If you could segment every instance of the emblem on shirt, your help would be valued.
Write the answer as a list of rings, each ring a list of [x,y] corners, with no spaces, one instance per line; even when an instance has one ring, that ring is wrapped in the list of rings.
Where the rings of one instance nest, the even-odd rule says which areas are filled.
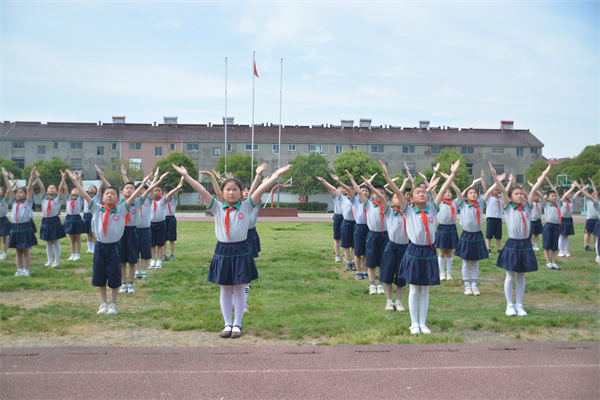
[[[55,201],[51,204],[56,205],[57,205],[57,202]]]
[[[131,210],[131,214],[135,215],[136,212],[135,209],[133,210]]]
[[[430,216],[429,219],[429,223],[433,223],[434,221],[433,217]]]
[[[525,213],[525,217],[528,218],[529,218],[529,214],[527,213]]]
[[[27,205],[25,204],[24,203],[22,207],[24,208],[27,208]]]
[[[113,216],[113,220],[116,221],[120,220],[119,219],[119,217],[120,216],[117,215]]]
[[[165,204],[162,202],[159,204],[162,206]]]
[[[244,219],[244,217],[243,213],[238,213],[238,218],[241,219],[239,220]]]

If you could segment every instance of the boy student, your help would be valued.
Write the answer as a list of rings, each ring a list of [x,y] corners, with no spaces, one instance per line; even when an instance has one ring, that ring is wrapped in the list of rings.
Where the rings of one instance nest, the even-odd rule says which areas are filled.
[[[376,200],[365,195],[365,192],[361,191],[350,172],[347,169],[346,172],[354,189],[358,194],[366,212],[366,217],[368,229],[368,233],[366,243],[366,265],[368,269],[369,289],[369,294],[385,294],[383,283],[380,279],[377,286],[375,286],[376,272],[376,268],[380,266],[380,278],[381,276],[381,262],[384,250],[389,240],[385,215],[388,207],[378,200],[381,196],[385,197],[385,189],[382,185],[372,186],[380,195]],[[369,179],[364,183],[370,185],[376,174]]]
[[[587,251],[594,251],[593,244],[592,240],[592,246],[590,246],[590,239],[594,231],[595,226],[599,223],[600,216],[596,210],[593,202],[590,198],[586,196],[586,205],[587,211],[585,227],[584,232],[584,249]],[[586,191],[588,186],[585,185],[583,181],[581,181],[581,191]]]
[[[499,188],[495,188],[488,199],[484,199],[486,206],[486,234],[485,238],[488,255],[492,256],[491,246],[492,238],[496,238],[496,243],[497,253],[499,253],[502,247],[502,223],[503,217],[501,192]],[[483,193],[487,193],[487,188],[483,179],[481,182]],[[513,183],[510,179],[505,190],[508,192]]]
[[[175,190],[170,186],[165,186],[167,193],[174,191],[173,195],[167,203],[167,212],[165,220],[166,226],[166,241],[168,241],[170,245],[170,254],[169,261],[175,261],[175,255],[174,257],[175,247],[175,242],[177,239],[177,220],[175,216],[176,209],[178,201],[178,193],[181,188],[179,185]],[[165,250],[162,260],[167,262],[166,249]]]
[[[593,207],[595,212],[598,213],[600,212],[600,198],[594,182],[591,178],[588,177],[589,182],[590,181],[593,192],[591,194],[587,192],[587,188],[582,179],[581,180],[581,187],[577,182],[576,184],[580,189],[581,192],[587,199],[590,203],[588,203],[588,215],[590,207]],[[600,239],[598,234],[600,230],[598,223],[595,226],[594,234],[595,238],[595,248],[597,256],[596,258],[596,262],[600,263],[600,258],[598,257],[600,254],[599,249],[599,245]]]
[[[121,282],[121,268],[118,250],[118,243],[125,229],[126,219],[130,207],[136,196],[144,189],[142,185],[123,203],[119,203],[119,191],[113,187],[107,187],[104,191],[102,197],[103,205],[96,202],[85,192],[74,173],[69,170],[65,170],[83,198],[89,202],[92,215],[92,231],[97,240],[94,255],[92,285],[99,287],[100,294],[102,302],[97,313],[104,314],[117,315],[116,303]],[[107,283],[111,290],[111,304],[107,303]],[[148,181],[151,175],[144,178],[144,184]]]
[[[546,195],[546,201],[544,205],[544,213],[546,217],[546,223],[544,227],[542,238],[543,238],[543,243],[544,255],[546,262],[546,268],[551,269],[559,270],[561,269],[556,263],[561,220],[561,215],[560,210],[562,203],[560,200],[556,191],[550,189]]]
[[[341,201],[342,191],[343,189],[339,184],[337,188],[327,182],[324,178],[317,176],[316,179],[320,181],[325,187],[332,198],[334,207],[333,224],[333,229],[334,249],[335,255],[334,262],[341,262],[340,254],[341,240],[341,231],[342,225],[344,220],[342,210]]]
[[[348,192],[348,189],[342,189],[340,200],[344,220],[341,229],[341,245],[346,263],[346,271],[351,270],[356,272],[356,265],[353,259],[354,247],[354,237],[355,219],[353,213],[352,203],[351,199],[355,196],[352,191]],[[333,174],[330,174],[333,179],[343,188],[344,186],[337,176]]]

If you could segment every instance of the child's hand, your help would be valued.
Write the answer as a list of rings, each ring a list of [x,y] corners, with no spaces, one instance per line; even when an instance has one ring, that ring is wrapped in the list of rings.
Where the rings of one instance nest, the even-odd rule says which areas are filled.
[[[179,189],[181,189],[183,185],[184,177],[182,176],[179,183],[176,188]]]
[[[332,173],[330,173],[330,174],[332,178],[333,179],[337,182],[339,182],[339,180],[338,176]]]
[[[381,160],[379,160],[380,165],[382,168],[382,169],[384,176],[387,176],[388,175],[388,171],[387,167],[383,161]]]
[[[158,181],[158,182],[162,182],[162,181],[169,173],[170,172],[166,172],[162,174]]]
[[[127,174],[127,172],[125,166],[126,165],[121,165],[121,173],[123,174]]]
[[[183,176],[185,177],[189,176],[189,174],[187,170],[184,166],[177,166],[173,164],[172,163],[173,168],[179,173]],[[157,167],[156,174],[158,174],[158,169]]]
[[[491,163],[492,162],[487,162],[489,163],[490,171],[495,181],[496,179],[500,180],[498,176],[497,175],[496,171],[493,167]]]
[[[347,169],[345,170],[347,174],[351,181],[354,180],[353,176]]]
[[[433,169],[433,170],[436,174],[438,172],[440,167],[440,163],[437,163],[437,164]]]
[[[443,172],[440,172],[440,175],[446,179],[450,178],[449,177],[449,175]],[[472,182],[475,183],[475,181]]]
[[[2,174],[4,177],[8,177],[8,173],[6,169],[3,167],[2,168]]]
[[[457,172],[460,165],[460,159],[459,159],[454,163],[452,164],[451,169],[451,175],[456,175]]]
[[[258,176],[262,174],[266,169],[268,165],[267,163],[264,163],[260,165],[256,168],[256,175]]]
[[[285,166],[278,169],[275,173],[275,176],[276,174],[279,178],[282,175],[291,168],[291,164],[289,164]]]

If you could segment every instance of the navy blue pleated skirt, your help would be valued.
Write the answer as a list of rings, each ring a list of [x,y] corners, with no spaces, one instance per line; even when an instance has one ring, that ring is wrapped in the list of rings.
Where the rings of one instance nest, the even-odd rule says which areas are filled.
[[[43,218],[42,219],[40,230],[40,239],[46,241],[53,241],[61,239],[66,237],[66,233],[62,224],[59,216],[53,216],[55,217]]]
[[[379,280],[384,283],[388,284],[392,283],[400,287],[406,286],[406,280],[401,275],[401,263],[409,244],[399,244],[388,240],[382,258],[380,270]]]
[[[530,239],[515,239],[509,238],[500,252],[497,261],[496,266],[504,269],[508,271],[519,272],[533,272],[538,270],[537,260]]]
[[[26,249],[37,245],[38,241],[32,228],[31,220],[27,222],[23,223],[12,224],[10,233],[9,238],[9,248],[22,249]]]
[[[573,225],[573,218],[571,217],[561,217],[561,223],[559,229],[560,235],[574,235],[575,233]]]
[[[489,258],[488,252],[483,235],[481,231],[473,232],[463,231],[458,242],[454,255],[464,260],[477,261]]]
[[[401,265],[401,275],[408,284],[427,286],[440,285],[439,269],[438,264],[436,250],[428,245],[417,245],[410,243],[402,260]]]
[[[87,212],[83,214],[84,231],[81,233],[92,234],[91,224],[92,218],[92,214],[88,212]]]
[[[67,215],[63,224],[64,228],[66,234],[73,235],[79,235],[84,233],[85,228],[83,220],[79,214],[73,215]]]
[[[216,245],[215,252],[210,265],[207,280],[219,285],[233,285],[248,284],[259,277],[256,266],[251,254],[248,242],[248,240],[238,242],[228,243],[218,241]]]
[[[5,216],[1,218],[0,219],[0,237],[10,236],[11,225],[12,225],[8,218]]]
[[[532,221],[531,222],[531,235],[538,235],[543,233],[543,227],[541,219],[538,220]]]
[[[436,231],[435,247],[439,249],[455,249],[457,246],[459,238],[458,236],[457,229],[455,224],[451,224],[447,225],[443,224],[439,224]]]
[[[593,231],[593,235],[596,236],[600,236],[600,222],[597,222],[594,227]]]
[[[248,230],[247,237],[248,243],[250,248],[251,254],[253,258],[258,258],[261,250],[260,239],[260,238],[255,227]]]

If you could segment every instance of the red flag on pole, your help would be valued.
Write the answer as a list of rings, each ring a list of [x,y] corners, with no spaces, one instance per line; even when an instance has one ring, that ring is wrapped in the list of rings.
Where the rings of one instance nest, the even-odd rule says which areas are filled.
[[[253,71],[255,76],[258,77],[260,76],[258,75],[255,61],[254,60],[253,67]]]

